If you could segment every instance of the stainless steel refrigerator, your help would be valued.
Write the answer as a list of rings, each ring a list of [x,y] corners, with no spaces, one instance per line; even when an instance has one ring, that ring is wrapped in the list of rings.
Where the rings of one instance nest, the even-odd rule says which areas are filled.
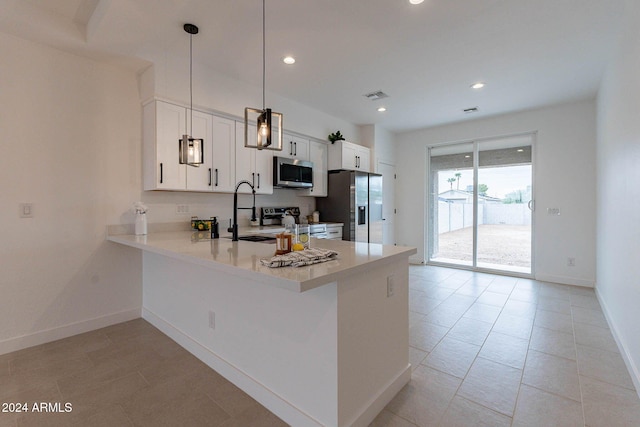
[[[341,171],[330,171],[328,177],[328,197],[316,198],[316,207],[320,214],[322,221],[344,223],[343,234],[343,240],[347,240],[359,242],[378,243],[383,243],[382,190],[382,175],[362,172],[339,170]]]

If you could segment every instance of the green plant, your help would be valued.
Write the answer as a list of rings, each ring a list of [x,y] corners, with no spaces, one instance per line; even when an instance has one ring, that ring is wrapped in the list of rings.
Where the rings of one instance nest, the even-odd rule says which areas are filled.
[[[332,133],[328,135],[328,139],[332,144],[337,141],[341,140],[345,140],[345,139],[339,130],[334,133]]]

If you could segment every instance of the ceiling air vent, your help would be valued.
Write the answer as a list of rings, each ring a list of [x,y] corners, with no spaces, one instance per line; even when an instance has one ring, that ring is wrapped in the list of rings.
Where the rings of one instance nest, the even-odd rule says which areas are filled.
[[[373,101],[388,97],[388,95],[381,91],[373,91],[375,92],[368,93],[364,95],[363,96],[372,101]]]
[[[467,108],[462,111],[466,114],[468,114],[479,112],[478,107],[470,107],[472,108]]]

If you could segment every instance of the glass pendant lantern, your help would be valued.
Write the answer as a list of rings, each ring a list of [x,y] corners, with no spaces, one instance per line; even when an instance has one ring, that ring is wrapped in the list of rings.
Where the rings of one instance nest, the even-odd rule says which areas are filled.
[[[179,141],[179,164],[186,164],[189,166],[198,167],[204,163],[204,140],[200,138],[195,138],[185,133]],[[197,26],[187,23],[183,27],[186,32],[190,35],[190,67],[189,71],[190,81],[190,133],[193,134],[193,111],[192,58],[192,38],[194,34],[198,34],[199,30]]]
[[[265,0],[263,0],[262,29],[262,54],[263,58],[262,91],[262,100],[263,108],[259,109],[247,107],[244,114],[245,136],[244,146],[247,148],[264,149],[277,151],[281,151],[283,146],[283,115],[265,107],[265,77],[266,73],[265,56]],[[250,123],[255,123],[256,127],[256,131],[250,130]]]

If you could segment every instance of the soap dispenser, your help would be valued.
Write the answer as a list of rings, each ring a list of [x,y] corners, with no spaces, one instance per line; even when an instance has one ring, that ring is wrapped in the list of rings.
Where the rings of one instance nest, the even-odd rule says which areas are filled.
[[[219,224],[217,220],[217,217],[213,217],[211,223],[211,239],[218,239],[219,237]]]

